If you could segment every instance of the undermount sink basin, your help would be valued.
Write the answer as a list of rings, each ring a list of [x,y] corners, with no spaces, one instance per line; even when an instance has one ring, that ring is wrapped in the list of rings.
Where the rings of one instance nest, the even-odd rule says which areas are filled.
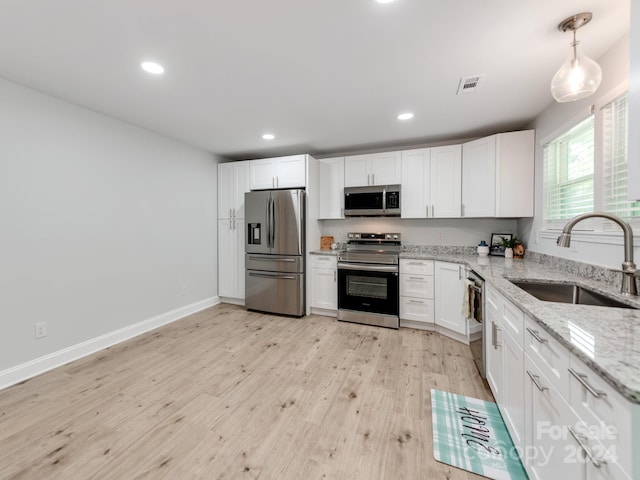
[[[638,309],[638,307],[626,304],[603,295],[590,289],[573,284],[557,284],[544,282],[528,281],[510,281],[515,285],[541,301],[576,304]]]

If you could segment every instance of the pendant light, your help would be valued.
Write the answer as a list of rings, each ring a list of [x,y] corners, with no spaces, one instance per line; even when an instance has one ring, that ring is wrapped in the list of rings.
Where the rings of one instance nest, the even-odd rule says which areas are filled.
[[[561,103],[575,101],[592,95],[598,88],[602,79],[602,72],[600,66],[593,60],[585,56],[577,50],[579,43],[576,39],[576,30],[590,22],[592,18],[592,12],[583,12],[567,18],[558,25],[558,29],[563,32],[569,30],[573,31],[573,40],[568,58],[556,73],[551,82],[551,93],[555,100]]]

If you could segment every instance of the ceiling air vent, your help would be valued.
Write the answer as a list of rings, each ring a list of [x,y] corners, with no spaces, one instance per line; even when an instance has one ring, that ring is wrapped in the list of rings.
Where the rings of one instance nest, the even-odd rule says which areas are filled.
[[[485,75],[475,75],[464,78],[461,78],[459,84],[457,94],[466,93],[472,92],[477,90],[479,86],[480,82]]]

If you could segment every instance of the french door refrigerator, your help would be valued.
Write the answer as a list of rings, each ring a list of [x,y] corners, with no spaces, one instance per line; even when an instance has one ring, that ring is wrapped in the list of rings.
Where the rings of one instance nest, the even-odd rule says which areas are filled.
[[[245,256],[245,304],[248,309],[287,315],[300,316],[305,314],[304,252],[305,238],[304,232],[305,218],[305,190],[294,189],[292,190],[270,190],[249,192],[245,194],[245,219],[246,223]]]

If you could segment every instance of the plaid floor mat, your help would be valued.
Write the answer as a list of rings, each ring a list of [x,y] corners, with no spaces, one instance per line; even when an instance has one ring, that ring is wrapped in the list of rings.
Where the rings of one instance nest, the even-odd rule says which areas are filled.
[[[434,455],[436,460],[495,480],[519,480],[528,478],[498,409],[497,404],[469,397],[431,389]]]

